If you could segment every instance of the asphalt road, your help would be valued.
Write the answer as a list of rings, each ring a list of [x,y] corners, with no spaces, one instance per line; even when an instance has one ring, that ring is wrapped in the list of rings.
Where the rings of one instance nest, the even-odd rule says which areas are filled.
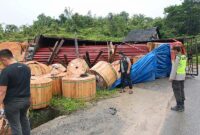
[[[161,131],[161,135],[200,135],[200,76],[193,78],[188,78],[185,83],[185,93],[186,97],[185,108],[185,112],[174,112],[170,110],[169,111],[167,116],[163,127]],[[175,100],[173,100],[173,102],[171,103],[172,107],[175,103]]]
[[[81,110],[70,115],[63,116],[59,117],[36,128],[32,130],[32,135],[158,135],[162,127],[160,123],[164,122],[167,111],[167,107],[171,101],[172,93],[169,81],[166,77],[165,79],[158,79],[158,80],[146,83],[135,85],[133,94],[123,93],[119,94],[117,97],[97,102],[96,105],[92,106],[83,110]],[[115,110],[111,108],[117,109]]]

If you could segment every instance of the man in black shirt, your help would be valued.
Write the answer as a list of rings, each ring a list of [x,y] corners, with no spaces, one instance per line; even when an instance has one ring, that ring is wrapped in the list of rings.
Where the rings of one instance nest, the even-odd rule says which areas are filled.
[[[30,135],[30,124],[26,114],[27,114],[28,109],[30,106],[30,82],[31,72],[29,68],[25,65],[17,62],[13,57],[13,55],[11,51],[7,49],[5,49],[0,51],[0,61],[5,67],[6,68],[2,70],[0,77],[0,104],[4,103],[5,109],[5,113],[6,117],[8,120],[11,127],[12,133],[12,135]]]

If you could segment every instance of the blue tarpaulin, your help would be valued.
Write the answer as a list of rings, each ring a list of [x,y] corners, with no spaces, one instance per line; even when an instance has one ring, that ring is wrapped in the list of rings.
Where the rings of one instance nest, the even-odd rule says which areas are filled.
[[[150,81],[152,81],[156,79],[165,77],[169,76],[171,69],[170,45],[168,44],[161,44],[160,46],[149,53],[140,59],[135,63],[131,66],[131,79],[133,84],[145,82]],[[121,79],[118,79],[112,86],[111,88],[114,88],[121,84]]]

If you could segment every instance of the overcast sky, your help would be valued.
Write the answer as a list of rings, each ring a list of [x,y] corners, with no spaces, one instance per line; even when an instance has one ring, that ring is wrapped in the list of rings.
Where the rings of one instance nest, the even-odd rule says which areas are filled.
[[[36,20],[37,16],[42,13],[49,16],[57,18],[60,14],[64,11],[65,7],[69,7],[74,11],[72,12],[77,12],[84,15],[90,10],[91,11],[93,15],[100,16],[105,16],[110,12],[114,13],[118,13],[122,11],[126,11],[127,12],[131,15],[140,13],[150,17],[161,17],[165,16],[163,14],[164,8],[171,5],[180,4],[182,3],[182,0],[0,0],[1,5],[0,6],[0,23],[20,25],[25,24],[32,24],[33,20]]]

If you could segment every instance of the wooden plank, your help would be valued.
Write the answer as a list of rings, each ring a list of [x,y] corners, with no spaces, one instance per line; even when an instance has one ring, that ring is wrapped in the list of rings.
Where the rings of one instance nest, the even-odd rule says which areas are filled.
[[[85,60],[89,67],[92,66],[88,64],[90,64],[86,56],[84,54],[83,59]]]
[[[91,67],[91,65],[90,56],[88,51],[86,51],[86,57],[88,62],[88,66]]]
[[[65,64],[58,55],[55,55],[55,59],[56,57],[58,61],[63,65]],[[52,52],[53,52],[53,49],[51,48],[48,49]]]
[[[64,43],[64,40],[62,39],[55,51],[54,55],[53,53],[52,60],[51,58],[49,64],[52,64],[55,58],[58,54],[60,50],[60,49]]]
[[[54,53],[55,55],[55,51],[58,45],[59,41],[57,41],[54,46],[50,55],[47,61],[47,64],[50,64],[51,58],[52,60]]]
[[[95,66],[94,65],[98,60],[101,55],[102,55],[103,51],[100,51],[96,58],[95,59],[91,66]]]
[[[65,64],[67,68],[69,62],[66,54],[64,54]]]
[[[115,45],[114,52],[110,58],[109,62],[112,63],[115,59],[116,54],[117,50],[117,45]]]
[[[110,61],[112,56],[114,52],[114,47],[111,41],[109,44],[107,42],[108,52],[108,61]]]
[[[62,39],[58,46],[57,50],[56,48],[56,53],[55,54],[57,55],[59,53],[60,49],[64,43],[64,39]]]

